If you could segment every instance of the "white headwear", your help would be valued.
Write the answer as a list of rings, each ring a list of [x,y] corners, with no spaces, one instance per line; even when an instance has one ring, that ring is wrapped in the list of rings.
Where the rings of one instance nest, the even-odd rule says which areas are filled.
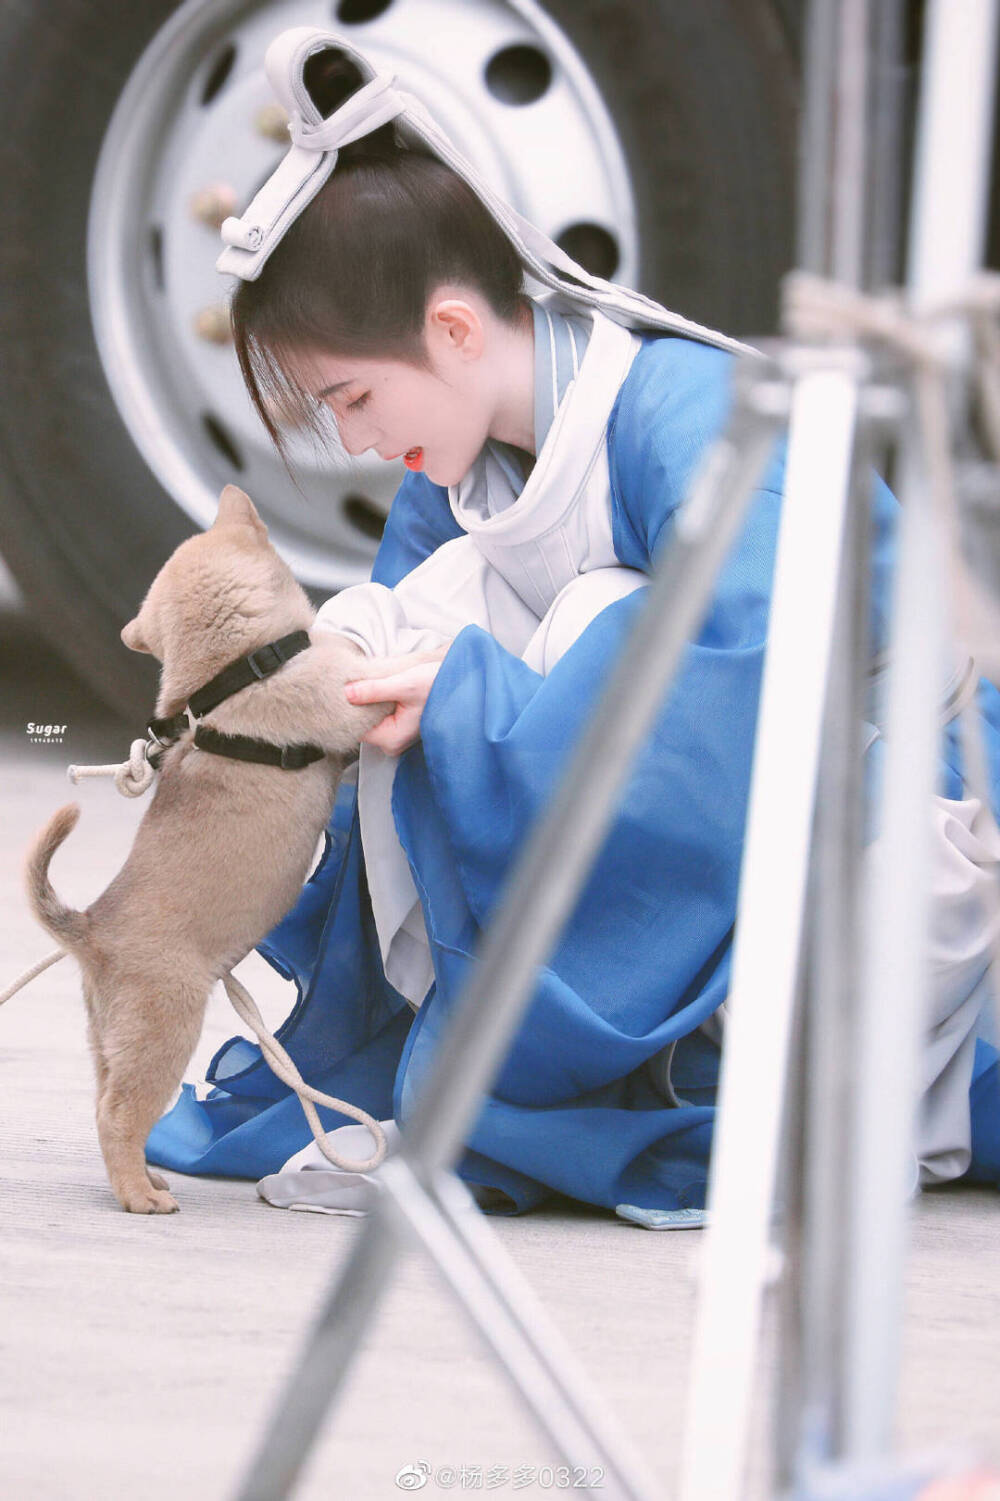
[[[333,32],[305,27],[283,31],[268,48],[264,64],[270,84],[289,117],[291,148],[240,218],[228,217],[220,228],[226,247],[216,262],[218,271],[254,281],[285,232],[326,182],[336,165],[340,148],[394,121],[398,142],[430,150],[469,185],[510,240],[525,267],[536,280],[582,306],[598,308],[622,325],[676,333],[730,350],[745,352],[748,346],[676,315],[642,294],[594,276],[577,263],[554,242],[497,195],[453,145],[415,96],[397,87],[393,76],[379,74],[356,48]],[[366,82],[328,117],[322,117],[305,86],[304,69],[308,58],[329,48],[343,55],[356,66]],[[567,275],[580,285],[564,280]]]

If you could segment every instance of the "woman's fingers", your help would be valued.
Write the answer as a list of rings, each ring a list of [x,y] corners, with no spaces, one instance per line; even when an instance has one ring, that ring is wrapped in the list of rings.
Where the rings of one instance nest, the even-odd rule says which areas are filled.
[[[382,701],[398,701],[407,684],[408,674],[403,673],[387,677],[357,680],[345,684],[345,693],[351,703],[364,704]]]
[[[440,666],[440,655],[431,660],[422,660],[417,664],[382,676],[356,679],[345,684],[344,693],[349,702],[356,704],[392,702],[396,708],[364,735],[363,740],[390,755],[397,755],[414,743],[419,736],[422,711]]]
[[[419,738],[420,712],[419,708],[399,707],[395,713],[388,716],[374,728],[362,737],[364,741],[380,749],[387,755],[399,755]]]
[[[421,703],[425,701],[440,663],[425,663],[425,664],[385,676],[354,680],[345,684],[345,693],[349,701],[357,704],[387,701]]]

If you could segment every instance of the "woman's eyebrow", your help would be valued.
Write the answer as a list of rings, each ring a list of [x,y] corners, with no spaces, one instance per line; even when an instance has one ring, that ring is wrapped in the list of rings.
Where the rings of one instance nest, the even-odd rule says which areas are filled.
[[[317,393],[316,400],[322,400],[327,396],[350,385],[352,380],[347,380],[336,384],[325,387]]]

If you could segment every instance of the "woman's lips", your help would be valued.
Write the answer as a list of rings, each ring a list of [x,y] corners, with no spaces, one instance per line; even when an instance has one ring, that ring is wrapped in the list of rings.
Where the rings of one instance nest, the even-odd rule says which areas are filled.
[[[422,469],[423,465],[423,448],[418,446],[410,449],[403,456],[404,463],[407,468],[412,471],[418,471]]]

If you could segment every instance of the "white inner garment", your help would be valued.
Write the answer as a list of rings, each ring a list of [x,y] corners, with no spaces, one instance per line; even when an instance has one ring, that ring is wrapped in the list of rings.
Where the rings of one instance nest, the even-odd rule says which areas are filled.
[[[585,351],[570,329],[569,357],[558,379],[566,382],[530,474],[515,494],[519,472],[483,452],[459,485],[449,488],[450,507],[466,534],[444,544],[392,589],[371,583],[347,589],[320,607],[315,626],[349,635],[372,657],[439,647],[470,623],[479,625],[543,676],[603,608],[646,582],[646,575],[618,564],[613,542],[605,430],[610,412],[640,343],[639,337],[595,312]],[[397,760],[364,743],[359,760],[359,816],[370,895],[386,977],[415,1008],[422,1003],[434,979],[422,908],[391,814],[391,795]],[[536,340],[546,390],[551,391],[550,351],[559,343]],[[553,297],[541,316],[558,331],[562,325]],[[484,498],[492,488],[494,505]]]

